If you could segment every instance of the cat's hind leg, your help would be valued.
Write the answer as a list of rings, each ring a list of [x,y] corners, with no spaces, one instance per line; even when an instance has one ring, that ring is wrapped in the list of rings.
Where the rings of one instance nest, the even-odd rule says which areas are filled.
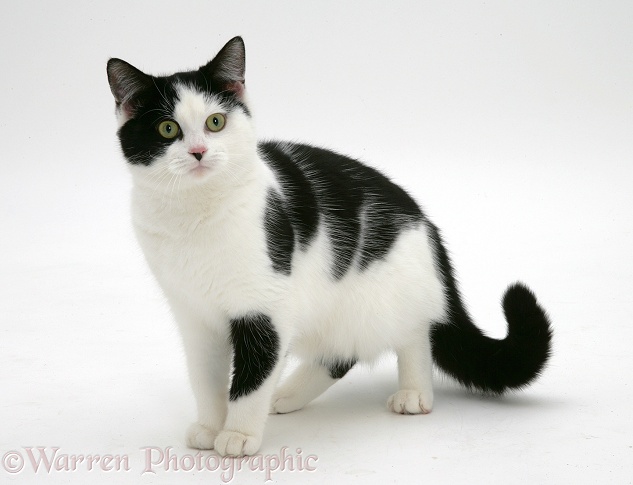
[[[270,412],[280,414],[289,413],[301,409],[311,401],[320,395],[341,378],[354,366],[356,360],[346,360],[327,364],[310,362],[301,364],[288,378],[276,392],[272,400]]]
[[[401,414],[427,414],[431,412],[433,404],[432,367],[431,343],[427,331],[419,338],[414,338],[407,346],[396,350],[398,360],[399,390],[389,398],[387,405],[391,411]]]

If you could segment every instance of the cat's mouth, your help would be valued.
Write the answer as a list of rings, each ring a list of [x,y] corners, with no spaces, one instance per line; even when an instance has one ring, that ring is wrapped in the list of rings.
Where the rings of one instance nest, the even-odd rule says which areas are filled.
[[[202,177],[207,174],[211,171],[211,168],[205,164],[199,162],[199,163],[192,167],[189,171],[193,176],[198,177]]]
[[[197,167],[193,167],[189,172],[190,173],[197,177],[201,177],[207,173],[211,170],[210,168],[204,165],[198,165]]]

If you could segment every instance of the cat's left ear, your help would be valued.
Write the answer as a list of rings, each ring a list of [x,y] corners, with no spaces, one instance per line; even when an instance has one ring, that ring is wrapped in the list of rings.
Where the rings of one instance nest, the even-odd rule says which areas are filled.
[[[245,46],[242,38],[238,36],[230,40],[215,57],[214,59],[200,69],[213,80],[213,84],[225,91],[233,92],[237,97],[242,98],[245,90]]]

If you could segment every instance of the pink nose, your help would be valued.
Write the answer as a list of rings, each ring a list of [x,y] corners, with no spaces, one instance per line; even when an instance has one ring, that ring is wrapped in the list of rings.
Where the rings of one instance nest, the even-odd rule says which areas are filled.
[[[189,148],[189,153],[192,154],[199,162],[201,159],[203,154],[207,151],[206,147],[202,146],[197,146],[190,149]]]

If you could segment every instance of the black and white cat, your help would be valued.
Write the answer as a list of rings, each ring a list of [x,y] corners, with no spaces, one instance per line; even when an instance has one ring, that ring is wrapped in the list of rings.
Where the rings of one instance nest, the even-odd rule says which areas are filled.
[[[472,322],[463,305],[440,234],[409,195],[383,175],[357,161],[323,149],[301,144],[257,141],[245,90],[245,51],[241,37],[229,41],[213,60],[196,71],[158,77],[147,75],[120,59],[111,59],[107,66],[108,80],[116,102],[121,147],[133,177],[132,212],[136,234],[153,273],[165,293],[182,334],[191,383],[197,401],[198,419],[186,432],[189,447],[217,450],[220,455],[251,455],[259,449],[268,412],[285,413],[298,410],[325,391],[358,362],[375,360],[381,353],[394,350],[398,357],[399,390],[388,399],[389,410],[404,414],[430,413],[433,403],[432,362],[467,388],[498,394],[527,385],[541,373],[550,353],[551,330],[547,315],[527,288],[519,283],[508,288],[502,303],[508,323],[508,336],[503,340],[488,339]],[[302,362],[282,386],[276,387],[287,353],[298,356]]]

